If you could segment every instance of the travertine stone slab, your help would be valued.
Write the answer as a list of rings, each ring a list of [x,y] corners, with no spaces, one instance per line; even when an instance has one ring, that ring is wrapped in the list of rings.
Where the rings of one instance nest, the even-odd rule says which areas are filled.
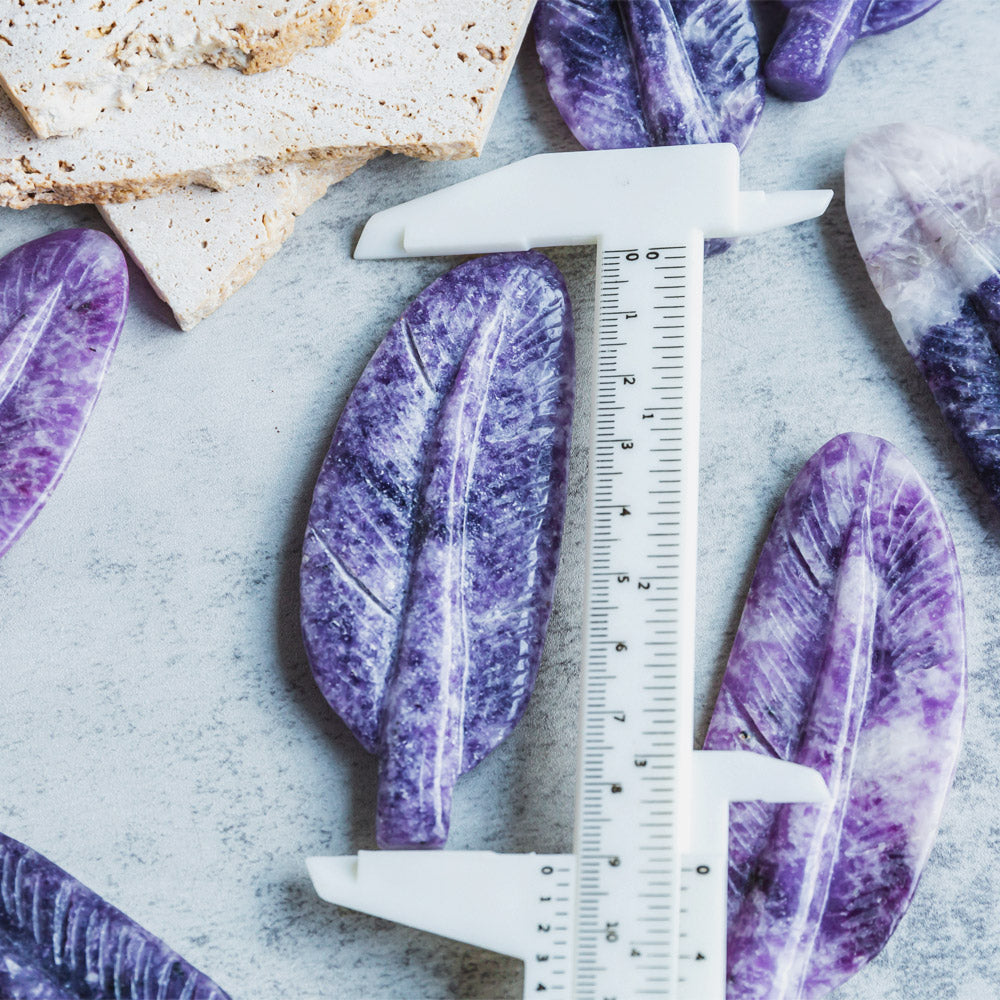
[[[113,202],[151,196],[178,186],[196,184],[220,188],[249,179],[283,164],[368,155],[383,149],[429,159],[478,155],[529,19],[533,0],[387,0],[378,17],[368,24],[349,27],[337,44],[302,51],[285,67],[250,76],[205,66],[167,72],[127,110],[113,109],[78,136],[41,140],[34,137],[12,105],[0,109],[0,204],[21,208],[37,203]]]
[[[11,9],[0,17],[0,81],[39,137],[70,134],[93,122],[105,108],[127,107],[162,70],[205,63],[236,68],[251,73],[282,65],[304,47],[329,44],[350,23],[368,21],[381,0],[198,0],[193,5],[171,0],[28,0],[7,4]]]
[[[292,233],[296,217],[326,192],[330,185],[347,177],[367,161],[363,156],[311,167],[307,165],[286,167],[224,192],[197,187],[177,189],[154,198],[97,207],[144,273],[157,293],[170,307],[181,329],[188,330],[216,309],[255,274]]]

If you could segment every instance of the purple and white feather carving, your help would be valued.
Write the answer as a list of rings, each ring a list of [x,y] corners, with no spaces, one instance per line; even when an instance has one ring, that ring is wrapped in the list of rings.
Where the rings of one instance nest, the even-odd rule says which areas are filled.
[[[851,45],[858,39],[890,31],[909,23],[937,5],[941,0],[767,0],[780,3],[789,12],[765,66],[765,80],[771,91],[789,100],[806,101],[818,98],[828,90],[838,66]]]
[[[5,552],[40,511],[63,473],[77,445],[93,407],[124,321],[128,297],[128,273],[123,255],[114,240],[94,230],[66,230],[43,237],[18,248],[0,260],[0,556]]]
[[[573,320],[560,272],[540,253],[489,255],[463,264],[431,285],[410,305],[377,350],[347,401],[317,483],[305,538],[301,579],[303,632],[310,664],[323,694],[366,749],[380,757],[376,839],[382,847],[441,846],[447,837],[453,783],[510,733],[526,706],[537,672],[550,609],[564,512],[573,388]]]
[[[227,994],[158,939],[43,856],[15,840],[0,833],[0,995],[6,1000],[228,1000]]]
[[[873,283],[957,439],[971,461],[993,501],[1000,506],[1000,156],[981,145],[937,128],[913,124],[892,124],[863,135],[849,148],[845,163],[846,207],[854,236]]]
[[[534,18],[536,46],[551,96],[570,130],[586,149],[604,149],[731,141],[742,150],[763,108],[763,83],[758,71],[759,55],[756,31],[748,0],[540,0]]]
[[[888,442],[858,433],[835,437],[809,460],[784,497],[760,556],[705,743],[706,749],[752,751],[815,767],[827,782],[832,797],[827,805],[734,804],[731,814],[728,969],[731,1000],[818,1000],[857,971],[882,948],[908,906],[929,854],[955,767],[964,716],[966,669],[963,599],[957,561],[948,529],[928,488],[905,457]]]

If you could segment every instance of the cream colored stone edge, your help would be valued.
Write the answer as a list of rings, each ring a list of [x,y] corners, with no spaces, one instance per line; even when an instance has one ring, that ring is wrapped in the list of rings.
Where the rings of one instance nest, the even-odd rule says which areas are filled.
[[[92,123],[107,108],[126,108],[165,70],[207,63],[251,73],[278,67],[304,48],[331,43],[350,23],[364,23],[373,16],[381,0],[272,0],[269,5],[249,0],[199,0],[197,6],[181,6],[174,0],[58,0],[57,5],[30,0],[25,4],[15,4],[0,21],[0,84],[40,138],[71,134]]]
[[[331,185],[345,178],[368,161],[365,157],[314,167],[288,167],[222,193],[202,188],[185,188],[150,199],[123,204],[98,206],[100,213],[146,276],[156,293],[169,305],[182,331],[191,329],[241,287],[276,253],[293,231],[296,217],[326,192]]]
[[[283,165],[369,155],[385,150],[434,159],[475,155],[479,152],[530,17],[534,0],[384,0],[384,8],[371,23],[348,28],[336,44],[303,51],[287,66],[251,76],[201,67],[169,72],[128,110],[112,110],[79,136],[37,140],[9,102],[0,113],[0,203],[20,208],[36,203],[114,202],[149,196],[191,183],[225,188]]]

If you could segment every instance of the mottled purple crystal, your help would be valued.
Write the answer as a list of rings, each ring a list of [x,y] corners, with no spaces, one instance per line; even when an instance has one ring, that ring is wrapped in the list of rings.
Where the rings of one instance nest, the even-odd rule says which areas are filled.
[[[835,437],[809,460],[788,491],[761,552],[705,743],[706,749],[751,751],[805,764],[820,771],[832,797],[826,805],[734,804],[731,812],[728,967],[731,1000],[819,1000],[879,952],[907,908],[931,848],[955,766],[963,723],[966,677],[963,599],[954,546],[935,500],[907,459],[888,442],[859,433]]]
[[[859,38],[892,30],[911,22],[935,6],[941,0],[776,0],[789,12],[765,66],[765,79],[769,89],[788,100],[807,101],[820,97],[828,90],[836,70],[850,46]]]
[[[124,320],[128,296],[127,266],[121,251],[111,238],[93,230],[67,230],[46,236],[22,246],[0,260],[0,555],[7,551],[44,505],[68,464],[92,410]]]
[[[43,856],[15,840],[0,833],[0,996],[7,1000],[228,1000],[227,994],[158,939]]]
[[[849,149],[845,164],[846,207],[854,236],[873,282],[954,433],[996,505],[1000,505],[1000,156],[980,145],[937,128],[911,124],[893,124],[863,135]]]
[[[536,45],[551,96],[569,128],[585,148],[602,149],[730,141],[742,149],[763,108],[763,84],[758,72],[759,57],[756,32],[747,0],[540,0],[534,19]]]
[[[301,580],[303,633],[313,673],[326,698],[365,747],[380,757],[377,839],[383,847],[442,846],[447,835],[452,785],[511,732],[527,704],[538,666],[551,603],[564,512],[573,388],[573,346],[570,308],[562,276],[546,257],[533,252],[489,255],[460,266],[423,291],[396,323],[367,366],[343,411],[316,486],[304,546]]]

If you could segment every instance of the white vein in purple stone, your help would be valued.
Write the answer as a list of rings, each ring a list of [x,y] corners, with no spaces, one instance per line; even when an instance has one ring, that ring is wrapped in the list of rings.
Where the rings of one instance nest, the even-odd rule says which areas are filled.
[[[849,148],[845,163],[846,207],[854,236],[872,281],[956,437],[995,503],[1000,504],[1000,156],[981,145],[937,128],[912,124],[893,124],[863,135]]]
[[[728,968],[731,1000],[820,1000],[879,952],[909,905],[934,838],[958,755],[965,701],[965,636],[961,585],[952,540],[932,495],[906,458],[888,442],[858,433],[834,438],[810,459],[785,496],[760,556],[705,743],[707,749],[743,749],[801,763],[820,771],[832,795],[827,805],[735,804],[731,814]]]
[[[860,38],[893,30],[915,20],[936,5],[941,0],[778,0],[788,12],[785,22],[765,65],[765,77],[769,90],[790,100],[805,101],[821,97],[829,88],[837,68],[853,43]]]
[[[380,757],[377,838],[381,846],[441,846],[447,834],[453,784],[511,731],[527,704],[536,674],[551,603],[565,498],[573,381],[572,323],[565,288],[557,269],[539,253],[490,255],[460,266],[425,290],[394,326],[366,368],[343,411],[316,486],[304,547],[301,580],[303,636],[314,675],[325,696],[365,747]]]
[[[228,1000],[227,994],[164,943],[43,856],[15,840],[0,833],[0,996],[7,1000]]]
[[[19,537],[47,500],[71,458],[91,412],[124,321],[128,296],[127,268],[121,251],[109,237],[92,230],[70,230],[51,234],[20,247],[0,260],[0,556]]]

